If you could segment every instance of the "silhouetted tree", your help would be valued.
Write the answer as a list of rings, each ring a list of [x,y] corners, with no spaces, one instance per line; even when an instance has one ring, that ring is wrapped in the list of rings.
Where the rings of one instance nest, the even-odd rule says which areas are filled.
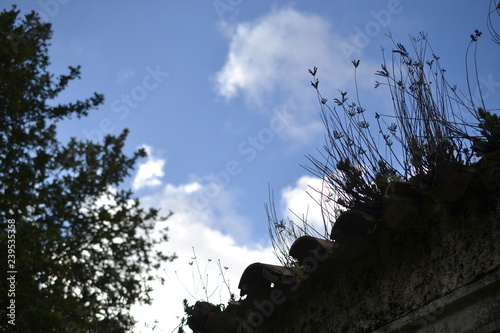
[[[48,47],[52,32],[50,23],[43,23],[34,11],[22,18],[15,6],[0,13],[0,208],[2,267],[0,290],[0,331],[33,332],[125,332],[133,326],[134,320],[128,312],[130,306],[138,301],[148,303],[150,289],[145,281],[152,279],[153,269],[162,262],[175,259],[156,251],[153,246],[158,242],[167,240],[166,234],[156,238],[152,237],[154,222],[162,219],[157,209],[143,209],[138,200],[132,197],[132,191],[118,187],[129,174],[138,158],[147,155],[143,149],[128,157],[122,151],[128,131],[116,136],[107,135],[102,143],[73,139],[63,144],[56,139],[57,124],[63,119],[86,116],[88,112],[103,103],[104,97],[98,93],[87,99],[65,104],[57,104],[53,101],[67,86],[70,81],[79,78],[81,67],[69,67],[69,74],[55,77],[46,69],[49,65]],[[9,305],[15,299],[15,326],[8,323]],[[16,277],[6,282],[6,271],[17,271],[9,276]],[[11,254],[7,262],[8,246]]]

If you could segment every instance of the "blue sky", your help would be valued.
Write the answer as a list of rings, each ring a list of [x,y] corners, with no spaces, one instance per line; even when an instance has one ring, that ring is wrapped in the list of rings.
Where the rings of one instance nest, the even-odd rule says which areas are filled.
[[[220,259],[229,268],[227,273],[235,292],[242,270],[254,261],[277,263],[271,252],[264,205],[268,200],[268,186],[274,188],[279,216],[285,218],[291,209],[300,215],[306,212],[308,204],[307,185],[320,186],[320,182],[300,167],[308,162],[304,155],[313,154],[322,146],[324,132],[319,116],[320,111],[307,69],[317,65],[323,94],[332,100],[340,90],[353,91],[353,59],[361,59],[358,77],[361,96],[369,112],[392,112],[387,89],[373,89],[374,73],[382,61],[381,46],[391,51],[391,43],[385,35],[390,31],[396,41],[408,44],[410,36],[425,31],[451,82],[465,89],[464,55],[471,33],[477,28],[485,33],[480,42],[479,77],[489,105],[497,107],[500,78],[498,59],[499,46],[492,42],[485,26],[489,1],[444,0],[440,1],[391,0],[387,1],[349,0],[300,2],[232,0],[148,1],[41,0],[15,2],[24,14],[33,9],[53,24],[54,34],[50,51],[53,72],[60,75],[70,65],[82,65],[82,79],[73,83],[60,97],[61,102],[89,97],[94,91],[105,94],[106,103],[86,119],[66,121],[60,126],[61,141],[71,137],[98,139],[107,134],[118,134],[124,127],[131,130],[126,149],[129,153],[140,147],[147,147],[151,157],[143,160],[127,183],[145,203],[176,212],[169,221],[170,239],[164,248],[179,255],[179,260],[164,267],[167,284],[156,288],[154,306],[133,308],[140,321],[136,332],[150,332],[155,319],[159,321],[155,331],[170,332],[177,324],[175,315],[182,315],[181,299],[186,297],[193,302],[179,280],[193,293],[190,260],[194,245],[200,261]],[[313,222],[321,218],[316,206],[311,204],[308,215]],[[216,269],[212,274],[217,281]]]

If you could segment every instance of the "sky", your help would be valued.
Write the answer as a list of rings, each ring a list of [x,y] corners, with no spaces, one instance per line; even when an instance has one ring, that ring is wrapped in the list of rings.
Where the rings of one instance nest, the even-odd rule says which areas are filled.
[[[132,189],[145,206],[160,207],[165,214],[172,210],[175,214],[165,223],[169,228],[169,241],[161,247],[179,258],[159,271],[165,282],[154,281],[153,304],[149,306],[136,304],[131,311],[138,321],[135,332],[172,332],[183,314],[182,299],[187,298],[190,303],[206,297],[204,285],[212,303],[225,303],[229,296],[220,275],[229,281],[231,291],[238,294],[237,286],[243,270],[253,262],[278,263],[270,243],[265,206],[272,190],[279,218],[306,216],[311,224],[321,223],[321,212],[308,193],[322,182],[306,171],[304,165],[310,165],[306,155],[319,156],[325,133],[319,114],[320,110],[308,70],[317,65],[322,94],[332,100],[340,91],[354,90],[353,59],[362,60],[357,74],[359,91],[369,114],[392,112],[389,92],[382,88],[374,89],[375,73],[382,62],[382,48],[391,51],[392,43],[386,35],[391,33],[395,41],[409,45],[409,37],[425,31],[451,83],[465,89],[464,54],[472,33],[476,28],[485,33],[479,44],[478,77],[487,104],[498,107],[500,76],[498,61],[499,46],[492,42],[486,26],[489,1],[444,0],[440,1],[385,0],[285,1],[242,0],[136,1],[69,0],[3,1],[4,9],[15,3],[23,14],[35,9],[45,21],[51,22],[54,32],[49,52],[52,63],[50,70],[57,75],[67,72],[67,66],[81,65],[81,80],[74,81],[58,99],[62,102],[86,98],[97,92],[105,95],[105,103],[86,118],[66,120],[58,126],[61,142],[73,136],[83,139],[100,140],[107,134],[118,135],[125,127],[131,130],[124,150],[129,154],[143,146],[150,156],[142,160],[124,185]]]

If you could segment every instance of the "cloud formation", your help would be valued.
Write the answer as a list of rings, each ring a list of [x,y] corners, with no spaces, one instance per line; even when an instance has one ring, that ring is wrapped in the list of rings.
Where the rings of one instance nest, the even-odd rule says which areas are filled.
[[[315,65],[324,57],[332,54],[331,36],[328,22],[317,15],[302,13],[290,8],[273,12],[252,22],[238,24],[230,38],[230,47],[226,63],[222,69],[216,76],[218,93],[227,98],[235,97],[240,92],[244,93],[252,102],[259,102],[264,94],[284,90],[296,88],[297,82],[307,83],[307,69]]]
[[[316,94],[310,84],[312,77],[307,70],[315,66],[319,68],[320,87],[321,91],[330,95],[340,89],[344,90],[352,88],[354,69],[350,59],[346,59],[339,45],[346,39],[334,32],[331,24],[324,18],[315,14],[305,13],[289,7],[271,11],[270,13],[251,22],[240,23],[226,28],[225,33],[229,38],[229,50],[224,67],[213,77],[217,93],[227,100],[241,96],[252,106],[265,111],[278,106],[285,107],[297,116],[282,136],[299,142],[305,142],[322,132],[322,124],[319,117],[319,108]]]
[[[132,183],[132,187],[134,190],[138,190],[144,187],[151,187],[161,185],[162,183],[160,179],[164,176],[163,168],[165,163],[165,159],[158,158],[152,155],[152,147],[143,144],[142,148],[144,148],[148,154],[147,161],[143,163],[139,164],[138,171]]]

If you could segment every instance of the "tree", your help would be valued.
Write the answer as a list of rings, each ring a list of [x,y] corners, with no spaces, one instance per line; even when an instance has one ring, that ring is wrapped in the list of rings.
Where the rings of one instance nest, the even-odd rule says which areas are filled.
[[[117,136],[107,135],[101,143],[72,139],[63,144],[56,139],[57,122],[70,117],[83,117],[103,103],[104,99],[100,94],[68,104],[56,104],[54,100],[67,86],[69,82],[80,77],[80,67],[69,67],[69,73],[56,78],[46,69],[49,65],[48,47],[52,32],[50,23],[43,23],[35,12],[19,17],[19,12],[15,6],[0,13],[0,220],[2,232],[0,238],[1,252],[10,254],[8,262],[3,255],[2,274],[11,271],[16,272],[2,278],[0,286],[0,299],[1,331],[35,332],[123,332],[133,327],[134,321],[128,311],[136,301],[150,303],[148,281],[154,278],[152,270],[163,262],[173,260],[175,255],[169,256],[154,250],[155,243],[167,240],[166,232],[156,239],[152,234],[155,222],[163,219],[156,208],[144,209],[130,191],[119,186],[130,173],[138,158],[146,156],[145,150],[139,150],[129,157],[122,152],[128,129]],[[15,305],[15,326],[6,322],[13,311],[7,309],[13,301]]]

